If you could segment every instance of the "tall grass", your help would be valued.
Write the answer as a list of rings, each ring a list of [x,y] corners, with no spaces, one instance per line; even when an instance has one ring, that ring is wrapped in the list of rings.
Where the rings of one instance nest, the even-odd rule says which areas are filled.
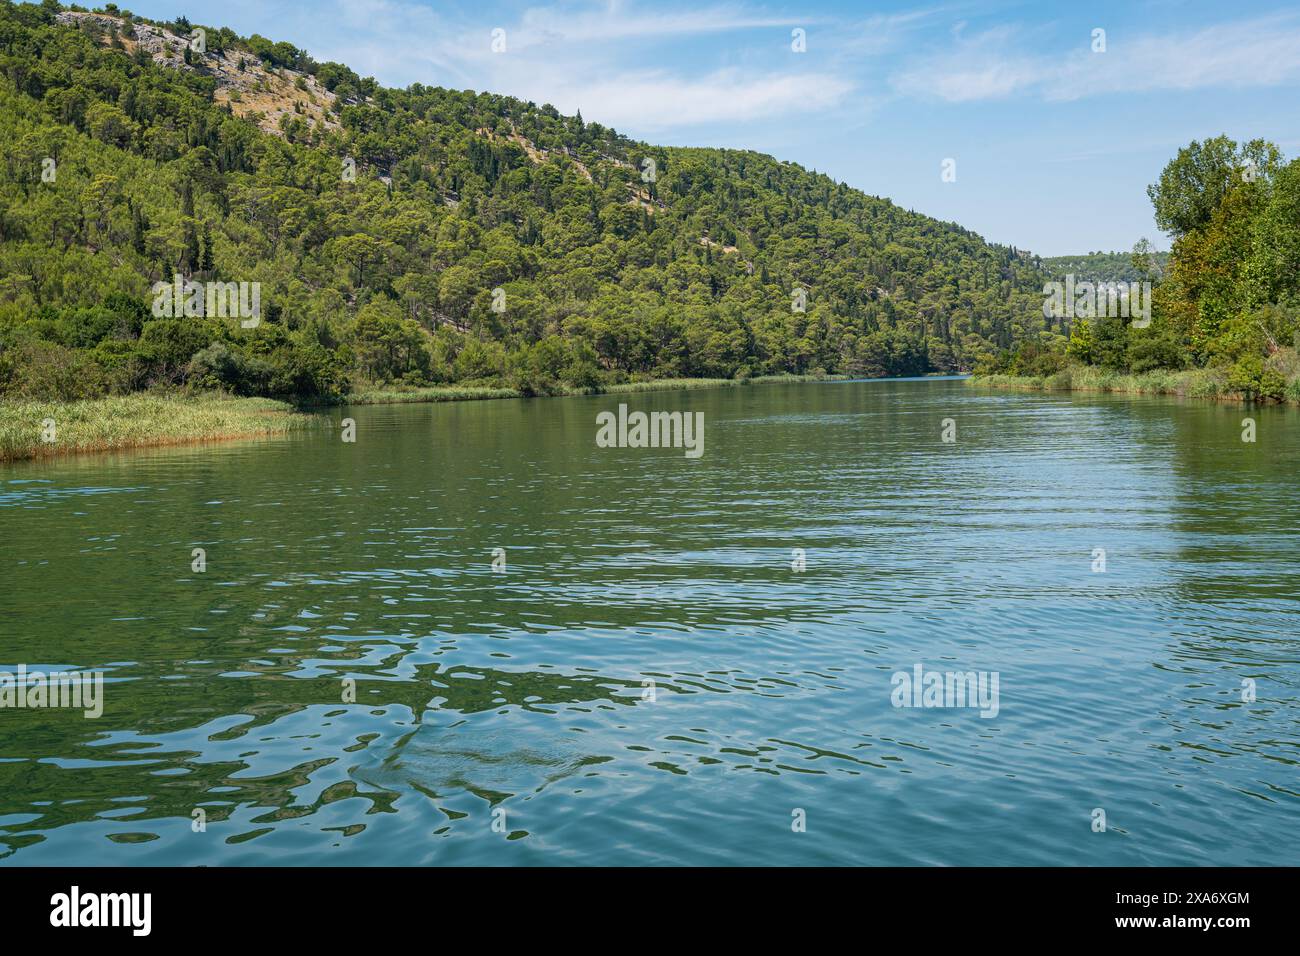
[[[280,434],[310,423],[311,417],[296,413],[291,405],[269,399],[232,397],[214,393],[190,395],[165,395],[143,392],[122,396],[70,402],[0,400],[0,462],[84,452],[189,443]],[[523,397],[516,389],[486,385],[452,385],[421,388],[376,388],[353,393],[346,400],[350,405],[480,400]],[[804,375],[777,375],[734,379],[663,379],[627,382],[608,386],[599,391],[616,394],[829,380],[844,376]],[[44,421],[54,420],[55,441],[43,441]],[[595,390],[570,388],[562,394],[591,394]]]
[[[251,437],[284,433],[309,421],[307,416],[294,414],[290,405],[268,399],[227,397],[220,395],[172,396],[140,393],[76,402],[21,401],[0,401],[0,462],[73,453]],[[54,442],[43,440],[46,419],[54,422]]]
[[[1124,373],[1092,366],[1072,366],[1052,376],[1017,376],[997,374],[975,376],[966,383],[973,386],[1009,390],[1078,391],[1159,395],[1238,401],[1243,399],[1241,393],[1228,387],[1227,373],[1223,369],[1210,368],[1179,370],[1158,369],[1138,374]],[[1287,384],[1286,401],[1300,403],[1300,378]]]
[[[449,385],[443,386],[400,388],[374,388],[352,393],[345,398],[343,403],[360,405],[373,404],[391,404],[498,399],[522,397],[522,393],[515,389],[502,387]]]
[[[482,385],[447,385],[423,387],[378,387],[365,389],[349,394],[344,400],[344,404],[389,404],[513,398],[522,398],[525,394],[515,388]],[[742,386],[753,384],[777,384],[842,379],[846,376],[772,375],[747,378],[692,378],[652,379],[619,383],[593,388],[562,387],[554,394],[562,396],[597,394],[617,394]]]
[[[703,378],[695,379],[684,378],[680,379],[664,379],[628,382],[610,385],[603,388],[600,392],[608,394],[620,394],[655,391],[669,391],[727,387],[745,384],[744,380],[713,378]]]

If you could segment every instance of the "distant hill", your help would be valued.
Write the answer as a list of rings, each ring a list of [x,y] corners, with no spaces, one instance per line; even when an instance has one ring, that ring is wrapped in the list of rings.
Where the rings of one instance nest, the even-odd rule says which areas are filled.
[[[1133,262],[1133,252],[1091,252],[1083,255],[1048,257],[1039,260],[1043,268],[1054,279],[1060,279],[1069,274],[1073,274],[1077,280],[1097,282],[1115,281],[1120,282],[1140,281],[1153,278],[1145,273]],[[1150,261],[1157,275],[1164,275],[1167,270],[1169,258],[1169,252],[1151,252]]]
[[[6,144],[0,194],[0,394],[69,397],[179,385],[288,397],[333,396],[360,384],[509,383],[530,392],[654,377],[826,372],[872,375],[961,371],[1047,330],[1041,308],[1044,273],[1031,256],[766,155],[745,151],[651,146],[552,107],[498,95],[422,86],[390,90],[338,63],[319,63],[290,43],[180,21],[155,23],[107,5],[98,14],[50,3],[0,6],[0,136]],[[173,283],[257,283],[261,316],[250,327],[225,317],[157,315],[154,283]]]

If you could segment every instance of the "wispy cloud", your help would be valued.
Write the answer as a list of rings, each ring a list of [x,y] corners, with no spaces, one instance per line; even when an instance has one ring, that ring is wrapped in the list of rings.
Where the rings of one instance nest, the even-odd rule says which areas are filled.
[[[509,19],[488,14],[478,23],[461,14],[454,21],[412,0],[334,0],[346,32],[346,49],[323,48],[312,52],[320,58],[335,58],[398,85],[415,82],[500,92],[551,104],[567,114],[580,109],[590,119],[627,131],[648,133],[735,121],[750,122],[818,111],[836,106],[854,89],[850,74],[820,60],[789,53],[790,28],[812,28],[820,19],[768,14],[734,3],[696,5],[692,8],[663,8],[644,3],[567,3],[532,7]],[[677,45],[726,35],[712,58],[699,59],[683,54]],[[759,32],[749,43],[763,55],[735,56],[736,34]],[[872,20],[878,40],[913,16]],[[505,30],[505,53],[492,51],[492,30]]]
[[[713,123],[747,122],[762,118],[800,115],[836,106],[854,87],[840,75],[821,73],[792,73],[774,74],[727,67],[698,77],[686,77],[659,70],[616,74],[606,82],[580,83],[569,77],[553,77],[536,86],[544,100],[567,112],[581,109],[585,116],[618,128],[651,131]]]
[[[1134,36],[1113,32],[1107,36],[1107,52],[1093,53],[1090,36],[1084,34],[1075,48],[1050,54],[1028,55],[1018,52],[1033,45],[1033,38],[1014,28],[998,28],[969,37],[959,36],[950,49],[927,55],[895,73],[890,82],[899,93],[957,103],[1002,98],[1018,93],[1058,101],[1115,93],[1277,86],[1300,78],[1300,17],[1285,14],[1176,33]]]
[[[912,40],[917,32],[932,26],[937,17],[946,12],[946,8],[934,7],[902,13],[873,15],[863,20],[837,27],[834,39],[834,48],[839,52],[855,55],[878,55],[895,50],[906,41]]]
[[[634,39],[638,41],[803,25],[810,19],[753,14],[736,5],[708,6],[685,10],[667,10],[633,6],[615,1],[602,10],[586,9],[569,4],[547,7],[536,7],[525,11],[512,32],[513,45],[520,49],[544,43],[590,43]]]

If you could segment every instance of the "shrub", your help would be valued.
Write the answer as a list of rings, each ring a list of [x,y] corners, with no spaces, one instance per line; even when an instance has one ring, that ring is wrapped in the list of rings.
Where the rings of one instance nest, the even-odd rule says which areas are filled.
[[[1262,359],[1257,356],[1249,355],[1238,360],[1229,371],[1228,384],[1229,389],[1239,392],[1249,400],[1266,399],[1281,400],[1286,390],[1287,382],[1274,368],[1266,368]]]
[[[100,397],[106,393],[106,376],[103,368],[85,351],[66,348],[53,342],[36,341],[20,345],[6,361],[7,368],[0,370],[0,379],[4,379],[6,393],[17,397],[48,401],[71,401]]]
[[[187,383],[201,388],[226,390],[238,395],[247,396],[264,393],[272,374],[272,365],[261,358],[251,358],[238,348],[233,349],[225,343],[218,341],[199,351],[191,359],[186,374]]]
[[[1054,390],[1061,390],[1066,391],[1071,390],[1073,383],[1073,373],[1070,368],[1066,368],[1049,377],[1047,387]]]

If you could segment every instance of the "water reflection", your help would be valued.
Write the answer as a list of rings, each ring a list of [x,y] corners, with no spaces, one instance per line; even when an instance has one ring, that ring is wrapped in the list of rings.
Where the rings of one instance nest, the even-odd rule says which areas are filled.
[[[831,384],[637,396],[637,408],[704,411],[708,452],[697,462],[670,451],[595,448],[595,416],[619,398],[359,408],[356,446],[324,428],[283,439],[38,463],[0,470],[0,555],[9,610],[0,621],[0,670],[22,663],[103,668],[109,677],[102,719],[61,711],[0,711],[0,853],[17,863],[1275,863],[1298,834],[1295,503],[1300,424],[1292,410],[1261,410],[1260,442],[1239,448],[1239,409],[1168,401],[985,393],[955,382]],[[1001,713],[891,708],[890,674],[915,665],[1000,672]],[[1105,805],[1113,831],[1091,834],[1089,812]],[[944,417],[958,421],[956,445],[938,441]],[[1091,572],[1093,548],[1107,549],[1107,574]],[[791,833],[794,807],[808,812],[808,833]],[[1242,679],[1258,681],[1258,701],[1242,703]],[[207,571],[191,570],[192,548],[206,549]],[[806,570],[791,570],[792,548],[806,549]],[[505,571],[491,569],[492,549],[505,548]]]

